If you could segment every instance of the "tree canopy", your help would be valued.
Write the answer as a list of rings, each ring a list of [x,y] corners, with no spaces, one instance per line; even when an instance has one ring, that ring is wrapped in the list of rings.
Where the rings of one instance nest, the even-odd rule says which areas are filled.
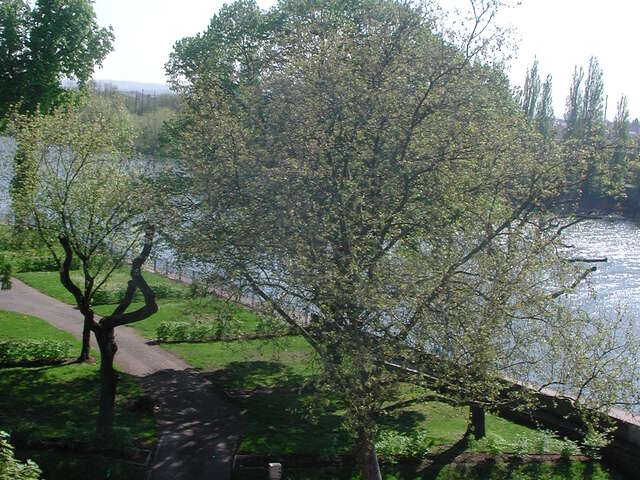
[[[61,83],[63,79],[76,80],[80,85],[84,85],[112,48],[113,34],[110,28],[102,28],[97,25],[92,0],[38,0],[32,8],[25,0],[5,0],[0,5],[0,118],[4,117],[12,107],[18,107],[21,112],[33,112],[37,109],[48,113],[59,103],[64,93]]]
[[[188,104],[174,127],[179,165],[174,176],[168,211],[174,212],[175,247],[186,256],[200,260],[226,288],[251,290],[302,334],[314,348],[324,368],[325,381],[345,405],[364,479],[380,478],[373,441],[378,416],[392,393],[396,371],[408,366],[426,372],[433,385],[467,402],[491,405],[508,395],[499,379],[558,385],[566,393],[575,395],[580,384],[569,365],[593,355],[564,341],[568,321],[584,339],[611,333],[586,314],[572,317],[559,301],[591,271],[567,262],[560,242],[564,224],[551,206],[566,180],[561,154],[533,129],[534,108],[525,116],[512,95],[503,71],[486,55],[496,37],[485,36],[499,2],[476,2],[469,35],[457,36],[439,29],[434,9],[393,1],[286,0],[264,13],[253,2],[241,1],[222,8],[205,33],[178,42],[166,69]],[[587,381],[601,406],[620,393],[616,383],[602,381],[600,390]],[[603,354],[603,364],[613,359]]]

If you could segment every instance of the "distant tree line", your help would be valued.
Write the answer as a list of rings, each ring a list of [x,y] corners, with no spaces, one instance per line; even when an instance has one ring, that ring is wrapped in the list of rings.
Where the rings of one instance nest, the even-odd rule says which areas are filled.
[[[93,88],[99,96],[107,97],[118,103],[122,103],[129,113],[130,121],[136,132],[135,148],[138,153],[146,156],[163,157],[166,153],[166,145],[168,141],[164,126],[180,111],[180,97],[173,94],[150,94],[143,91],[125,92],[118,90],[115,86],[107,84],[100,88],[94,85]]]
[[[571,179],[566,190],[562,194],[562,198],[575,209],[582,211],[616,212],[634,216],[640,212],[640,170],[638,138],[640,123],[637,118],[631,123],[627,97],[622,95],[616,105],[616,111],[613,121],[607,121],[608,97],[605,93],[602,69],[596,57],[591,57],[586,70],[580,66],[575,66],[567,99],[563,120],[556,120],[552,105],[552,79],[550,74],[542,83],[539,72],[539,63],[537,58],[527,72],[524,85],[517,93],[520,106],[526,116],[548,143],[561,150]]]

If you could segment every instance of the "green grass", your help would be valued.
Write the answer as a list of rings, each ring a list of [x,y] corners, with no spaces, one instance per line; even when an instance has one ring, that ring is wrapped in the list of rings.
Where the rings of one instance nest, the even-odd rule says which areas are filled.
[[[221,309],[228,309],[233,317],[233,321],[229,328],[238,334],[251,334],[260,331],[263,323],[258,315],[246,309],[221,299],[203,299],[199,298],[179,301],[158,300],[159,309],[157,313],[144,320],[130,325],[146,338],[151,339],[156,339],[156,330],[162,322],[171,321],[191,322],[198,320],[211,320]],[[114,309],[114,305],[99,305],[93,308],[97,314],[103,316],[109,315]],[[132,303],[128,310],[133,310],[142,306],[142,303]]]
[[[97,420],[97,409],[99,394],[99,368],[97,364],[83,363],[34,368],[4,368],[0,374],[0,428],[9,432],[19,443],[43,441],[93,443],[97,442],[94,432]],[[115,432],[119,443],[124,449],[132,446],[149,447],[156,441],[155,422],[153,416],[134,413],[126,409],[127,405],[143,393],[131,377],[121,373],[116,404]],[[74,337],[53,327],[37,318],[0,311],[0,337],[19,339],[53,339],[67,341],[79,352],[80,344]]]
[[[63,341],[79,345],[79,342],[70,334],[54,327],[40,319],[30,316],[17,313],[4,311],[0,310],[0,338],[21,340],[30,339],[45,339]]]
[[[239,447],[239,453],[263,455],[291,454],[295,453],[331,457],[349,453],[353,448],[354,440],[344,427],[343,418],[344,412],[339,403],[326,394],[278,391],[271,393],[258,393],[250,397],[237,400],[246,413],[247,427]],[[403,409],[379,419],[380,436],[389,431],[410,438],[420,435],[423,443],[432,451],[440,447],[452,445],[461,440],[467,428],[468,407],[456,407],[440,402],[425,402]],[[466,450],[478,452],[489,452],[487,444],[492,436],[499,435],[504,444],[515,444],[526,440],[532,446],[540,436],[535,430],[513,423],[488,413],[485,421],[489,437],[478,442],[471,442]],[[548,453],[560,453],[560,445],[554,445]]]
[[[64,287],[60,282],[58,272],[24,272],[16,274],[16,277],[25,283],[45,294],[57,299],[65,303],[75,305],[75,301],[73,297]],[[157,287],[164,290],[168,290],[184,297],[188,296],[189,289],[187,285],[175,281],[154,273],[144,272],[143,275],[152,288]],[[126,283],[129,278],[129,272],[125,267],[113,273],[101,290],[111,291],[126,288]],[[83,285],[83,278],[81,272],[74,270],[71,274],[72,279],[79,285]]]
[[[189,364],[206,372],[213,381],[224,388],[241,389],[298,385],[314,376],[317,371],[311,347],[300,337],[284,337],[279,339],[261,340],[250,340],[234,342],[218,342],[191,344],[174,344],[164,345],[165,348],[186,360]]]
[[[36,462],[44,473],[45,480],[86,480],[90,479],[103,480],[144,480],[148,478],[147,470],[144,466],[126,461],[97,455],[87,455],[76,452],[48,451],[44,450],[18,450],[17,457],[24,460],[28,458]]]
[[[61,283],[59,278],[59,274],[55,272],[24,272],[20,273],[16,273],[15,277],[39,291],[49,296],[68,304],[75,305],[75,300],[71,293],[69,293]]]
[[[267,455],[290,454],[307,454],[328,457],[351,453],[354,444],[352,436],[344,426],[342,406],[328,394],[298,389],[302,385],[307,385],[317,376],[318,370],[312,350],[302,337],[286,337],[276,339],[248,340],[224,342],[162,344],[162,347],[172,352],[203,372],[218,387],[236,395],[234,401],[244,414],[243,431],[238,453]],[[431,451],[454,444],[462,438],[467,427],[468,409],[437,402],[427,402],[406,407],[379,420],[380,436],[388,433],[413,439],[419,437]],[[448,467],[430,478],[448,479],[469,478],[540,478],[591,478],[614,479],[599,466],[566,463],[564,467],[535,465],[511,466],[492,466],[489,470]],[[223,305],[221,300],[160,300],[158,313],[148,319],[131,325],[147,338],[154,340],[157,326],[164,321],[190,321],[210,317]],[[487,438],[479,442],[471,442],[467,450],[473,452],[491,452],[489,442],[498,440],[501,445],[535,445],[540,433],[488,413],[486,420]],[[20,278],[40,290],[62,299],[57,278],[49,274],[21,274]],[[257,315],[241,307],[233,306],[233,316],[240,332],[249,333],[259,330],[261,322]],[[397,468],[387,468],[387,478],[399,480],[421,478],[421,472]],[[420,394],[415,387],[402,386],[398,394],[398,400]],[[326,472],[317,477],[291,476],[287,478],[355,478],[350,471],[343,477],[327,477]],[[96,306],[96,313],[103,315],[110,313],[114,306]],[[121,272],[114,280],[114,285],[127,279],[126,272]],[[173,282],[145,274],[152,281]],[[553,443],[551,451],[559,453],[559,444]],[[140,304],[132,304],[130,308],[136,308]],[[250,396],[238,394],[252,392]]]

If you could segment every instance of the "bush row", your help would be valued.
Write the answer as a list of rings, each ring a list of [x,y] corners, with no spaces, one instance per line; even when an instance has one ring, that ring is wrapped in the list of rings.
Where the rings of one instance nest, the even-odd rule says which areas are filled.
[[[72,345],[66,342],[51,340],[0,340],[0,366],[4,367],[31,364],[49,364],[64,361],[70,357]]]
[[[281,337],[291,335],[296,333],[285,325],[280,328],[262,328],[252,332],[242,331],[238,322],[233,319],[222,320],[218,318],[214,320],[174,321],[164,321],[160,323],[156,329],[156,340],[159,342],[202,342],[224,340],[233,340],[241,338],[247,339],[252,338],[264,338]]]
[[[196,321],[192,322],[170,321],[162,321],[156,329],[156,335],[157,341],[162,342],[174,341],[181,342],[192,342],[212,340],[221,340],[224,336],[224,329],[221,323]]]

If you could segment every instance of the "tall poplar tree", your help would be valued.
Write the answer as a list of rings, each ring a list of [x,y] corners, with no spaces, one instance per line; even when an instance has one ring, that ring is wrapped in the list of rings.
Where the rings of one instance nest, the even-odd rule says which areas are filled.
[[[583,90],[582,83],[584,79],[584,71],[582,67],[575,66],[571,82],[570,89],[566,102],[565,117],[566,124],[565,139],[578,139],[582,138],[583,128],[582,122],[583,118]]]
[[[630,134],[630,130],[628,101],[626,96],[622,95],[617,105],[617,109],[611,129],[611,139],[613,150],[610,156],[610,162],[608,172],[608,184],[610,195],[619,200],[624,199],[626,191],[626,183],[633,169],[633,147]]]
[[[538,70],[539,68],[539,63],[537,59],[535,59],[533,65],[527,71],[526,77],[521,100],[521,106],[525,114],[529,119],[533,120],[536,115],[536,110],[542,88]]]
[[[553,139],[555,132],[554,126],[555,122],[555,117],[553,108],[552,89],[552,76],[549,74],[546,78],[542,86],[542,93],[537,105],[535,115],[535,126],[545,139],[549,140]]]

